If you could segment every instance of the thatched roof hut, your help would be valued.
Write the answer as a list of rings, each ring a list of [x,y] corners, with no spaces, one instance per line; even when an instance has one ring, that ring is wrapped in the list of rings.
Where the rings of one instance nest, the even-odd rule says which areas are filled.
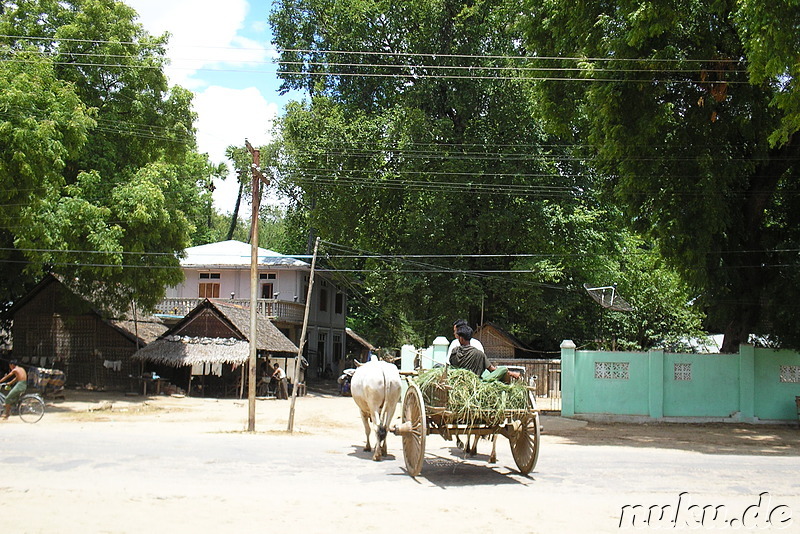
[[[144,316],[135,320],[129,319],[107,319],[106,322],[111,326],[136,342],[137,338],[140,345],[144,345],[154,341],[169,329],[157,316]]]
[[[248,361],[249,355],[250,312],[248,308],[218,300],[204,299],[196,308],[159,338],[134,354],[134,359],[175,367],[180,367],[206,363],[242,364]],[[259,316],[257,323],[257,350],[283,356],[295,356],[299,349],[264,316]]]
[[[168,327],[157,317],[103,310],[96,306],[90,297],[76,292],[69,280],[49,273],[29,292],[10,307],[2,317],[13,320],[13,357],[28,366],[62,370],[66,373],[68,387],[91,384],[95,387],[120,390],[130,388],[130,376],[138,372],[138,365],[132,365],[131,357],[137,350],[165,333]]]

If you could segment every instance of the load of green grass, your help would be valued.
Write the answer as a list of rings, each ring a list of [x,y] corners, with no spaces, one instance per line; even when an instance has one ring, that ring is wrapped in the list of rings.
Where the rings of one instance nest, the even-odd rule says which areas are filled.
[[[421,371],[415,380],[421,391],[426,407],[444,408],[449,418],[446,422],[479,423],[493,425],[501,423],[505,418],[504,414],[506,410],[525,410],[528,406],[528,390],[522,382],[507,384],[497,381],[484,382],[473,371],[452,367],[442,367]]]

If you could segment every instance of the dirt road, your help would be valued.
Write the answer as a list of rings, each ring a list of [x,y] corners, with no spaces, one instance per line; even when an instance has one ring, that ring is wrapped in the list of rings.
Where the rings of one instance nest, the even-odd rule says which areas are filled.
[[[289,402],[272,400],[257,401],[256,434],[246,433],[247,401],[160,397],[148,399],[83,392],[68,392],[67,400],[50,405],[43,421],[31,426],[17,419],[0,424],[0,488],[4,501],[4,532],[273,532],[291,529],[296,532],[395,532],[409,529],[422,532],[616,532],[622,527],[641,527],[642,516],[625,515],[634,505],[672,507],[678,502],[725,507],[727,521],[722,527],[735,528],[745,512],[760,503],[762,508],[800,514],[800,449],[797,428],[736,425],[601,425],[545,416],[540,462],[529,478],[516,473],[507,443],[499,443],[497,464],[487,464],[488,445],[482,445],[475,459],[466,458],[452,443],[430,435],[423,474],[415,479],[405,473],[399,438],[390,436],[388,459],[374,463],[363,449],[363,429],[352,399],[314,393],[297,401],[295,433],[286,434]],[[773,528],[788,526],[775,515]],[[681,515],[677,527],[690,525]],[[5,513],[9,504],[17,513]]]

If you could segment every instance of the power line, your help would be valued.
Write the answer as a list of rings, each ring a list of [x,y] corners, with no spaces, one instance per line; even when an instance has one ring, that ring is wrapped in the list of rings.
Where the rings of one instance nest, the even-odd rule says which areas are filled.
[[[358,55],[400,57],[425,57],[470,59],[541,60],[609,61],[620,62],[648,61],[673,62],[705,62],[721,64],[733,64],[742,63],[741,59],[707,58],[638,58],[567,56],[551,56],[472,54],[451,54],[434,52],[430,53],[416,52],[402,52],[358,50],[313,49],[269,47],[228,47],[192,45],[180,47],[192,49],[259,51],[271,53],[282,53],[287,52],[296,53]],[[142,46],[170,46],[153,43],[145,43],[141,41],[128,41],[53,37],[0,34],[0,38],[22,40],[60,42],[69,42],[94,44],[135,45]]]
[[[132,255],[155,256],[164,256],[177,257],[181,252],[146,252],[124,251],[80,250],[82,249],[55,249],[33,248],[22,248],[0,247],[0,251],[19,251],[26,252],[49,253],[68,253],[107,254],[125,254]]]
[[[351,63],[277,60],[270,63],[282,66],[321,66],[326,68],[322,71],[306,70],[279,70],[277,74],[288,75],[346,77],[350,76],[453,79],[457,78],[534,81],[634,82],[641,83],[655,81],[651,79],[594,78],[594,73],[650,73],[663,75],[655,79],[664,82],[675,82],[707,85],[722,84],[748,84],[748,81],[695,79],[663,79],[664,74],[698,73],[696,69],[655,68],[602,68],[584,69],[580,67],[493,65],[465,65],[370,63]],[[411,58],[474,59],[535,62],[574,61],[578,64],[588,62],[615,62],[620,63],[645,61],[649,64],[660,61],[671,65],[680,62],[686,63],[737,64],[739,60],[699,59],[613,58],[552,57],[536,56],[432,54],[414,53],[390,53],[384,52],[286,49],[281,52],[324,54],[330,56],[340,55],[379,56]],[[57,65],[88,67],[99,66],[110,68],[139,68],[160,69],[164,68],[163,62],[155,64],[136,62],[110,62],[111,59],[139,59],[131,55],[64,51],[63,55],[90,58],[98,58],[99,62],[53,61]],[[408,73],[348,72],[335,70],[340,68],[373,69],[414,69]],[[144,46],[141,42],[116,42],[97,40],[66,39],[61,41],[95,44],[125,44]],[[542,72],[585,73],[591,76],[530,76],[528,72]],[[0,35],[6,38],[49,41],[59,43],[59,38]],[[701,69],[706,75],[710,73],[736,74],[746,72],[724,68],[711,69]],[[467,74],[437,74],[419,71],[421,70],[465,70]],[[479,75],[475,71],[502,72],[514,72],[514,76],[490,75]],[[225,69],[206,67],[192,67],[193,70],[217,71],[222,72],[240,69]],[[1,59],[12,62],[32,62],[24,59]],[[261,71],[249,69],[253,73],[277,73],[274,71]],[[55,56],[59,53],[55,51],[48,55]],[[257,61],[249,63],[261,64],[266,62]],[[182,68],[172,64],[171,68]],[[204,58],[198,61],[211,61]]]
[[[418,147],[430,147],[430,150],[411,149],[398,146],[387,146],[380,148],[372,148],[324,143],[307,142],[298,144],[309,150],[324,148],[311,153],[317,157],[331,156],[336,157],[371,158],[396,154],[406,160],[477,161],[494,161],[502,158],[502,163],[529,162],[547,163],[562,162],[589,163],[597,159],[595,155],[552,154],[545,151],[533,153],[503,152],[497,150],[465,151],[462,148],[490,147],[498,149],[509,148],[542,150],[556,148],[566,151],[593,148],[590,144],[542,144],[530,143],[489,145],[471,143],[459,144],[411,143]],[[89,129],[124,135],[128,135],[173,142],[195,142],[194,136],[182,128],[126,121],[99,118],[95,120],[98,125]],[[523,177],[579,177],[585,174],[505,172],[483,172],[483,175]],[[628,161],[669,163],[693,161],[697,158],[676,156],[658,157],[632,157]],[[404,174],[447,175],[476,175],[469,172],[396,170],[392,172]],[[728,158],[724,161],[792,161],[797,159],[789,156],[783,158],[754,156],[746,157]],[[6,109],[19,109],[23,116],[40,119],[48,118],[44,113],[31,113],[29,109],[10,107]],[[334,169],[307,167],[294,167],[295,171],[310,172],[330,172]],[[11,118],[16,116],[8,111],[0,111],[0,116]],[[461,149],[458,153],[442,152],[442,148]],[[335,169],[340,172],[360,172],[360,169]],[[673,177],[680,177],[684,175],[669,174]],[[664,144],[663,148],[668,149],[670,145]]]
[[[350,246],[322,240],[321,242],[335,250],[345,251],[339,254],[326,253],[325,257],[336,258],[367,259],[399,259],[412,258],[416,259],[433,258],[449,259],[454,258],[548,258],[581,257],[586,257],[586,252],[564,253],[514,253],[492,254],[470,253],[448,254],[388,254],[368,251]],[[124,254],[137,255],[178,257],[184,251],[172,252],[106,251],[102,250],[70,249],[27,248],[0,247],[0,251],[12,251],[50,253]],[[705,254],[760,254],[783,253],[800,253],[800,248],[782,248],[778,249],[708,250]],[[310,254],[280,254],[276,255],[260,254],[258,258],[281,258],[304,259],[312,258]],[[214,253],[214,257],[242,258],[240,254],[222,254]],[[626,255],[633,254],[650,254],[649,251],[630,250],[625,252]],[[618,254],[593,254],[597,257],[612,257]]]
[[[441,70],[494,71],[533,72],[587,72],[586,68],[579,67],[494,65],[458,65],[415,63],[349,63],[333,61],[292,61],[275,59],[267,61],[263,60],[236,60],[237,63],[260,65],[272,64],[285,65],[357,68],[407,68]],[[130,54],[112,54],[104,52],[79,52],[71,51],[37,52],[48,57],[64,56],[71,57],[96,58],[104,60],[115,59],[141,61],[141,57]],[[615,68],[593,67],[590,72],[637,73],[697,73],[697,67],[685,68],[655,68]],[[599,60],[585,60],[573,58],[547,58],[532,56],[443,56],[435,55],[434,57],[441,57],[514,60],[529,62],[550,61],[573,61],[580,63]],[[742,69],[733,69],[702,69],[705,74],[724,74],[747,73]],[[182,57],[179,61],[192,62],[209,62],[210,58],[198,57]],[[646,61],[650,63],[669,60],[642,59],[630,61]],[[145,67],[159,68],[159,65],[139,64]],[[30,52],[9,50],[11,54]],[[235,48],[228,48],[228,50],[240,51],[245,49]],[[340,53],[331,51],[326,54],[334,55]],[[356,52],[361,56],[367,52]],[[75,62],[64,62],[68,64],[79,64]],[[683,60],[671,60],[675,62]]]
[[[491,75],[456,75],[412,73],[359,73],[336,71],[271,71],[248,69],[232,69],[205,67],[181,67],[172,65],[173,69],[214,72],[238,72],[254,74],[300,75],[305,76],[386,78],[421,80],[422,79],[459,79],[476,80],[519,81],[564,82],[568,81],[579,82],[649,83],[653,82],[672,83],[684,83],[696,85],[711,85],[715,83],[736,84],[750,84],[746,81],[740,81],[728,80],[713,82],[703,80],[681,79],[639,78],[641,79],[550,76],[525,76],[519,75],[511,76]],[[72,62],[67,61],[52,61],[56,65],[82,67],[161,69],[164,67],[149,65],[139,64]],[[0,59],[1,62],[22,63],[34,63],[30,60]]]

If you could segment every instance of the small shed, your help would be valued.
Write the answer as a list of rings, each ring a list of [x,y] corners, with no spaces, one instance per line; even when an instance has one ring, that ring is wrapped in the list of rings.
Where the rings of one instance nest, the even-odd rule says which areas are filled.
[[[11,330],[13,343],[12,356],[26,366],[64,370],[67,385],[108,389],[126,389],[129,385],[129,376],[139,373],[138,366],[132,364],[131,356],[140,348],[160,336],[168,329],[159,318],[151,316],[133,317],[111,317],[95,308],[89,299],[72,291],[65,282],[54,275],[49,274],[25,296],[13,304],[5,315],[13,321]]]
[[[354,367],[353,360],[356,360],[363,363],[368,361],[370,352],[377,350],[371,343],[361,336],[356,333],[350,328],[346,328],[346,333],[347,337],[346,342],[346,357],[343,363],[346,367]],[[341,375],[341,369],[339,371]]]
[[[483,345],[485,354],[491,359],[524,358],[530,357],[530,349],[514,336],[494,323],[487,322],[478,327],[473,336],[480,340]]]
[[[146,363],[148,369],[195,394],[221,396],[242,396],[246,381],[246,369],[250,354],[250,308],[220,300],[204,299],[190,312],[155,341],[137,352],[132,358]],[[257,321],[257,351],[259,362],[257,373],[262,376],[267,375],[273,363],[281,363],[289,377],[293,376],[298,347],[287,338],[265,315],[259,314]]]

